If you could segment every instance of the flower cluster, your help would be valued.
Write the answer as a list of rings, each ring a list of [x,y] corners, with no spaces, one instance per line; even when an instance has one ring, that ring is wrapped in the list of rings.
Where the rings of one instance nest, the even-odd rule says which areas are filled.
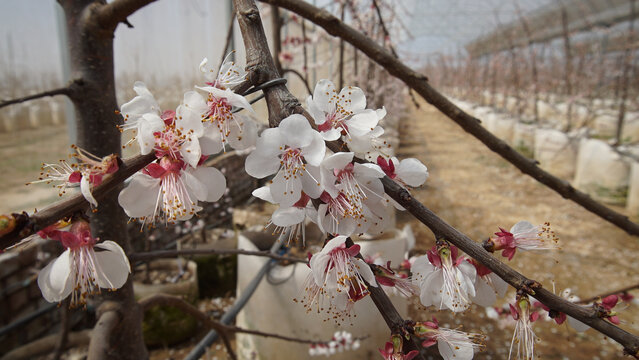
[[[308,110],[315,125],[315,129],[303,115],[295,114],[283,119],[278,127],[264,130],[257,140],[256,149],[246,159],[246,170],[248,174],[259,179],[273,176],[268,186],[256,190],[252,195],[280,206],[273,215],[269,224],[279,233],[291,228],[290,238],[295,239],[304,234],[304,223],[312,220],[327,234],[349,236],[362,233],[378,234],[386,227],[388,220],[386,208],[390,202],[386,197],[381,180],[386,174],[404,186],[419,186],[424,183],[428,175],[427,168],[416,159],[407,159],[400,162],[395,158],[387,160],[389,152],[388,146],[375,146],[383,130],[377,123],[387,114],[384,109],[366,109],[366,99],[362,90],[356,87],[348,86],[338,92],[330,80],[322,80],[316,85],[313,95],[307,99]],[[327,149],[325,141],[341,140],[348,147],[348,151],[334,153]],[[379,159],[377,164],[357,161],[356,157],[362,159]],[[310,199],[316,199],[317,211],[310,206]],[[394,163],[399,165],[395,171]]]
[[[311,344],[309,350],[309,355],[314,356],[321,356],[319,355],[329,356],[346,351],[355,350],[359,349],[360,345],[360,341],[353,337],[351,333],[344,331],[336,331],[330,342],[317,343]]]
[[[233,108],[253,110],[243,96],[234,93],[229,87],[240,83],[245,77],[243,70],[233,62],[225,61],[216,77],[212,76],[213,71],[208,66],[205,58],[199,66],[207,81],[205,87],[197,87],[202,93],[195,91],[186,92],[182,103],[175,111],[169,110],[162,112],[156,100],[143,83],[136,82],[134,89],[138,95],[120,108],[125,122],[122,131],[132,129],[142,154],[154,152],[157,160],[132,177],[129,186],[120,192],[119,203],[131,218],[138,218],[144,223],[153,223],[158,220],[167,223],[190,219],[200,210],[199,201],[217,201],[226,191],[226,179],[219,170],[204,165],[207,156],[217,153],[231,146],[237,149],[245,149],[255,144],[256,126],[250,119],[233,113]]]

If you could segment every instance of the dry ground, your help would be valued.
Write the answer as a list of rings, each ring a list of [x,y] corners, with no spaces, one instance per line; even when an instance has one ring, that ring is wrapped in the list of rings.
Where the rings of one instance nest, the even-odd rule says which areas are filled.
[[[550,289],[555,284],[557,291],[569,288],[583,299],[639,282],[639,273],[635,265],[639,247],[639,239],[627,234],[523,174],[443,115],[427,104],[423,104],[421,110],[414,110],[411,118],[403,122],[400,131],[401,145],[399,157],[416,157],[429,167],[430,177],[425,186],[413,192],[418,199],[452,225],[477,241],[483,240],[502,227],[509,229],[516,221],[527,220],[539,224],[548,221],[560,238],[562,251],[547,253],[518,252],[509,265]],[[581,335],[565,325],[558,326],[551,322],[540,321],[535,324],[535,330],[540,339],[537,348],[541,359],[621,359],[621,347],[592,329]],[[511,326],[501,330],[496,322],[486,319],[482,309],[474,306],[469,312],[452,317],[444,313],[436,314],[452,327],[462,324],[465,331],[484,332],[488,337],[487,350],[477,355],[477,359],[506,359],[512,333]],[[399,223],[411,223],[417,238],[417,247],[426,250],[434,244],[434,237],[426,227],[406,214],[400,214]],[[635,305],[621,312],[622,328],[639,335],[638,311]],[[434,314],[415,305],[412,312],[415,319],[426,319]],[[515,295],[512,291],[507,294],[509,301]]]

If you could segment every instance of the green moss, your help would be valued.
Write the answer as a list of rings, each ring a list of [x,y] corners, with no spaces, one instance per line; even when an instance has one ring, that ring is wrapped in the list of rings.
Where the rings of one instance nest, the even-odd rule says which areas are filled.
[[[532,159],[533,157],[534,159],[534,151],[523,143],[524,142],[519,142],[516,146],[515,148],[518,152],[527,157]]]
[[[146,345],[150,347],[159,346],[170,346],[181,342],[193,336],[197,330],[198,325],[196,319],[177,308],[169,306],[155,306],[144,312],[143,332]]]
[[[201,297],[218,297],[223,296],[230,292],[234,292],[237,279],[237,256],[223,256],[213,255],[194,258],[198,267],[198,284]]]
[[[625,186],[611,189],[598,185],[591,185],[591,188],[595,195],[600,198],[604,201],[611,204],[619,205],[623,205],[626,203],[629,189],[628,186]]]

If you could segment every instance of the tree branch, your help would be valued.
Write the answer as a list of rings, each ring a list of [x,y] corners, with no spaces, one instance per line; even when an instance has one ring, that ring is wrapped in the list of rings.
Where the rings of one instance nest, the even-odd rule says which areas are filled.
[[[121,322],[121,317],[117,303],[110,301],[105,301],[100,306],[98,320],[93,330],[87,356],[87,360],[99,360],[108,358],[107,354],[111,351],[110,342],[109,340],[115,329]]]
[[[277,5],[295,13],[311,21],[325,29],[331,35],[341,37],[366,54],[393,75],[403,81],[429,103],[434,106],[493,151],[501,156],[526,174],[552,189],[563,197],[571,200],[605,220],[633,235],[639,235],[639,224],[632,222],[625,216],[599,203],[586,194],[577,190],[566,181],[556,177],[538,167],[534,161],[527,158],[488,131],[481,125],[479,120],[464,112],[428,84],[426,77],[412,70],[391,55],[382,47],[358,31],[350,27],[328,12],[315,7],[309,3],[296,0],[261,0],[267,3]]]
[[[132,27],[126,18],[141,8],[157,0],[115,0],[115,1],[102,5],[95,10],[94,16],[99,25],[112,31],[114,31],[119,23],[125,23],[127,26]]]
[[[51,351],[55,349],[58,344],[59,338],[59,334],[52,334],[29,343],[14,349],[7,353],[2,358],[2,360],[25,360],[51,353]],[[83,346],[89,344],[91,338],[92,330],[83,330],[81,331],[69,333],[68,340],[65,345],[65,349],[68,348]]]
[[[195,255],[238,255],[259,256],[266,257],[277,260],[295,263],[307,263],[307,260],[288,256],[282,256],[266,251],[254,251],[239,249],[182,249],[180,250],[164,250],[145,252],[132,253],[128,256],[131,261],[143,261],[160,258],[170,258],[178,256]]]
[[[606,297],[612,295],[627,293],[628,292],[635,289],[639,289],[639,283],[632,285],[616,290],[612,291],[609,291],[605,293],[588,298],[580,300],[576,303],[581,304],[587,304]]]
[[[525,291],[550,308],[564,313],[590,326],[620,343],[629,354],[637,354],[639,350],[639,337],[632,334],[598,317],[597,312],[594,308],[581,306],[568,301],[543,288],[536,282],[527,278],[495,258],[478,244],[443,220],[410,195],[407,190],[403,188],[388,177],[382,179],[386,193],[390,196],[431,230],[437,239],[442,239],[448,241],[487,267],[504,280],[517,289]]]
[[[70,317],[70,310],[69,306],[70,302],[69,299],[65,299],[60,307],[61,316],[59,338],[53,355],[52,360],[59,360],[61,356],[66,348],[66,344],[68,340],[68,337],[71,325]]]
[[[312,95],[313,93],[309,84],[307,80],[301,73],[294,69],[290,68],[285,68],[281,70],[283,74],[289,72],[297,76],[303,83],[309,95]]]
[[[63,95],[70,96],[73,90],[72,85],[67,85],[65,87],[47,91],[19,98],[4,101],[0,102],[0,108],[15,104],[21,103],[32,100],[50,96]]]
[[[86,209],[89,204],[84,198],[82,194],[78,193],[64,200],[59,201],[49,206],[42,210],[30,215],[25,212],[21,214],[11,214],[17,224],[11,232],[0,236],[0,249],[4,249],[16,243],[22,239],[37,232],[63,218],[68,217],[79,211]],[[150,163],[155,159],[155,153],[145,155],[141,155],[120,161],[119,170],[106,178],[104,182],[93,190],[93,196],[98,200],[103,198],[125,180]]]

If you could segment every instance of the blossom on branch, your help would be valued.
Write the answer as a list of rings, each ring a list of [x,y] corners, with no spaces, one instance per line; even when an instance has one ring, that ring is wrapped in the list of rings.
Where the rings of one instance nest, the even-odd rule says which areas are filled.
[[[319,166],[325,155],[326,146],[324,141],[318,132],[312,129],[305,117],[297,113],[282,120],[277,128],[265,129],[257,141],[256,148],[247,158],[245,164],[246,172],[253,177],[263,178],[276,173],[276,175],[271,182],[270,189],[274,201],[282,206],[290,206],[297,202],[300,198],[302,190],[309,195],[317,193],[320,182],[311,173],[307,166]]]
[[[531,305],[527,295],[519,295],[518,293],[515,304],[509,304],[512,318],[516,321],[515,329],[513,335],[509,352],[509,359],[513,358],[520,360],[530,360],[534,359],[534,345],[538,338],[535,335],[532,328],[532,323],[538,319],[539,313],[531,309]],[[516,347],[515,353],[512,351]]]
[[[508,284],[488,268],[478,262],[474,259],[467,259],[476,269],[476,277],[474,282],[476,295],[472,297],[472,302],[485,307],[491,307],[497,299],[503,297],[508,289]]]
[[[476,275],[475,267],[465,260],[464,256],[458,256],[458,250],[455,246],[451,246],[444,242],[438,242],[427,254],[417,258],[412,266],[413,279],[420,288],[420,299],[423,306],[434,306],[439,310],[447,308],[454,312],[460,312],[466,310],[470,305],[472,297],[476,295],[474,282]]]
[[[414,358],[419,355],[419,351],[415,350],[411,351],[404,355],[403,348],[403,340],[402,336],[398,334],[394,334],[391,339],[391,341],[386,343],[384,349],[378,349],[384,360],[410,360]]]
[[[130,145],[133,141],[137,140],[142,154],[147,154],[151,152],[155,143],[154,138],[154,133],[163,129],[164,123],[161,117],[162,113],[159,105],[154,97],[143,82],[135,81],[133,89],[138,95],[128,102],[123,105],[120,110],[124,120],[124,124],[117,127],[122,132],[128,130],[133,130],[134,136],[126,145]]]
[[[88,223],[84,221],[77,221],[72,224],[69,231],[59,230],[59,226],[55,225],[49,227],[38,233],[41,237],[59,241],[66,249],[60,256],[52,261],[39,272],[38,279],[38,284],[45,299],[50,302],[59,302],[71,294],[71,307],[85,304],[89,296],[99,293],[101,288],[114,290],[123,286],[126,281],[131,270],[128,259],[121,247],[113,241],[105,241],[96,243],[100,240],[92,237]]]
[[[484,336],[480,334],[468,333],[457,330],[444,328],[439,327],[437,319],[433,318],[433,321],[419,322],[414,325],[415,335],[424,340],[421,346],[428,347],[437,344],[440,355],[446,360],[469,360],[473,358],[475,350],[480,350],[483,346]]]
[[[343,134],[346,138],[357,138],[365,135],[371,132],[376,126],[380,119],[377,112],[370,109],[366,109],[366,98],[363,91],[359,88],[351,86],[345,87],[338,93],[334,85],[330,80],[322,79],[316,84],[313,95],[307,98],[307,105],[308,109],[324,139],[328,141],[338,140]]]
[[[119,168],[117,156],[113,154],[100,158],[74,145],[71,147],[77,152],[70,156],[77,159],[78,163],[69,163],[64,160],[60,160],[58,164],[44,164],[42,165],[39,179],[28,184],[44,182],[48,184],[52,182],[60,182],[56,186],[59,190],[60,197],[65,193],[67,188],[79,186],[82,194],[92,207],[97,207],[98,203],[93,196],[92,191],[94,187],[100,185],[107,176],[116,172]]]
[[[484,241],[483,245],[486,250],[492,252],[502,250],[502,256],[506,257],[510,260],[514,257],[516,250],[520,249],[524,251],[535,250],[546,250],[559,249],[558,238],[547,222],[542,225],[536,226],[527,221],[520,221],[513,226],[510,231],[500,228],[501,232],[495,232],[496,238],[490,238]]]
[[[307,311],[315,310],[328,312],[338,322],[342,321],[349,316],[354,303],[366,297],[369,293],[368,286],[378,287],[374,275],[368,264],[355,256],[360,252],[360,245],[345,246],[347,236],[337,236],[327,242],[321,251],[311,256],[309,263],[311,271],[305,283],[304,296],[302,302]]]

